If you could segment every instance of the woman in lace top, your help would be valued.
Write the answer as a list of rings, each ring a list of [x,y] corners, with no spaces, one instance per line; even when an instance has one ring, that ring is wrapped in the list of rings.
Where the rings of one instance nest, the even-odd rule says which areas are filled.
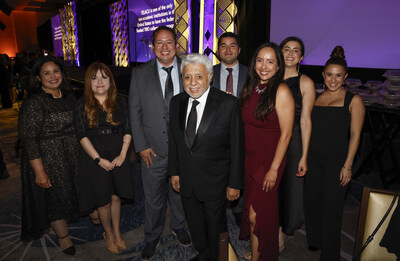
[[[67,222],[77,220],[79,214],[77,196],[77,154],[78,144],[76,140],[73,124],[73,105],[75,100],[66,79],[62,63],[56,57],[45,56],[37,59],[33,65],[30,93],[28,97],[23,103],[19,116],[18,131],[23,147],[21,162],[22,196],[22,217],[21,240],[27,241],[39,238],[52,227],[59,240],[60,247],[64,253],[72,255],[76,252],[68,234]]]

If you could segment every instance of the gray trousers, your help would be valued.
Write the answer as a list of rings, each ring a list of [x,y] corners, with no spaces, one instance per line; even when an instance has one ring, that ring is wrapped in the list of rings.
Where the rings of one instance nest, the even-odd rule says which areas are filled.
[[[171,208],[170,225],[171,229],[175,230],[180,229],[185,227],[185,216],[179,193],[173,191],[169,181],[170,180],[167,174],[168,158],[158,156],[154,157],[152,156],[153,165],[148,168],[145,163],[141,159],[141,171],[143,186],[145,201],[145,223],[144,230],[146,242],[150,242],[160,238],[163,231],[166,217],[166,213],[167,199]]]

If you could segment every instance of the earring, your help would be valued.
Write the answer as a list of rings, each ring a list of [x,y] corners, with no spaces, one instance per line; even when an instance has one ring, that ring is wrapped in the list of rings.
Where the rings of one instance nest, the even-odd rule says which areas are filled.
[[[298,63],[297,66],[297,71],[299,74],[300,63]]]
[[[345,83],[343,81],[342,85],[342,89],[346,88],[345,87]]]
[[[322,88],[324,92],[325,89],[325,83],[323,83]]]

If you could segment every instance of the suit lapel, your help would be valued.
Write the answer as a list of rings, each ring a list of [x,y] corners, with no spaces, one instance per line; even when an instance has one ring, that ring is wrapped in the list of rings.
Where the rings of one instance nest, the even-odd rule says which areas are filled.
[[[183,136],[186,145],[190,148],[190,146],[188,138],[186,134],[186,118],[188,103],[189,96],[185,94],[184,98],[182,98],[180,102],[179,117],[179,126],[182,133],[184,137]]]
[[[162,101],[163,101],[164,107],[167,108],[165,100],[163,96],[162,89],[160,81],[160,79],[157,64],[156,58],[155,58],[152,66],[153,74],[153,75],[152,79],[148,79],[151,81],[152,80],[154,81],[153,84],[149,84],[149,88],[154,88],[155,93],[157,93],[158,99]]]
[[[182,75],[181,68],[180,70],[181,64],[181,60],[178,56],[177,59],[178,68],[179,82],[179,93],[182,92],[183,92],[183,88]]]
[[[202,137],[206,132],[210,126],[217,111],[218,107],[217,99],[215,93],[216,95],[217,90],[210,88],[202,118],[199,127],[197,131],[197,134],[194,142],[193,145],[195,145],[197,141],[201,139]]]
[[[218,88],[216,89],[221,89],[220,84],[220,78],[221,64],[217,64],[219,65],[214,66],[213,75],[213,87]]]
[[[246,74],[245,70],[241,64],[239,64],[239,75],[238,84],[237,93],[237,97],[239,97],[242,91],[243,87],[245,83],[246,76],[247,72]]]

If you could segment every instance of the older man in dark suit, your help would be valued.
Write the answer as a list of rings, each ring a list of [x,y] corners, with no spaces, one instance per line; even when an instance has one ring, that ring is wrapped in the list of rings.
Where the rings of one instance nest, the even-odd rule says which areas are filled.
[[[170,109],[169,149],[168,173],[171,177],[171,182],[173,189],[180,192],[194,246],[199,253],[193,260],[218,260],[218,245],[219,233],[227,231],[226,220],[226,200],[234,200],[238,198],[243,184],[244,156],[244,133],[241,110],[238,99],[217,89],[209,87],[212,76],[212,63],[206,56],[199,54],[190,54],[183,59],[181,67],[185,92],[176,96],[171,100]]]
[[[156,58],[144,64],[133,69],[130,86],[129,100],[131,128],[136,151],[140,153],[142,166],[141,170],[145,200],[145,246],[142,252],[142,259],[147,260],[153,257],[164,227],[166,206],[168,197],[171,210],[170,227],[176,235],[181,245],[187,246],[191,244],[191,240],[185,229],[185,217],[179,194],[174,191],[167,185],[168,143],[169,102],[172,97],[182,91],[182,86],[180,76],[180,60],[176,56],[177,45],[175,31],[165,26],[160,26],[153,33],[153,48]]]

